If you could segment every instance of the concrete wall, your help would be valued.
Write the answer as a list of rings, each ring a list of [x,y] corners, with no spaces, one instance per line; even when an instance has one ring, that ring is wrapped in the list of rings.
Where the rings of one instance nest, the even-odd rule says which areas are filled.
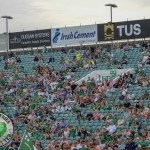
[[[76,82],[76,83],[80,85],[84,79],[84,81],[87,81],[88,79],[88,77],[93,78],[96,80],[97,79],[99,75],[104,76],[111,76],[110,72],[111,70],[115,70],[116,72],[116,76],[118,76],[114,79],[114,83],[116,83],[119,78],[120,74],[122,77],[123,74],[127,72],[134,73],[134,69],[130,68],[128,69],[118,69],[104,70],[96,70],[87,75]]]

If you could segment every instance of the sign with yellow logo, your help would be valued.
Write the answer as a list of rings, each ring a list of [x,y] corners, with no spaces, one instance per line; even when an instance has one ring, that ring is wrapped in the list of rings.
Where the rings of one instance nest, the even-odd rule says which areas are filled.
[[[104,36],[105,40],[113,40],[114,38],[114,24],[105,24],[104,27]]]

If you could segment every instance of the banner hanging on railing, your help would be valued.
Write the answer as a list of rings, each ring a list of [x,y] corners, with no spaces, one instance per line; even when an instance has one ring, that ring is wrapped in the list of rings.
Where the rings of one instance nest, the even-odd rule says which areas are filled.
[[[74,45],[78,45],[88,43],[93,43],[97,42],[97,25],[88,25],[84,26],[69,27],[61,28],[55,28],[51,30],[51,42],[52,46],[59,46]]]
[[[112,23],[102,24],[98,24],[98,41],[102,41],[119,40],[130,39],[143,38],[150,37],[150,19],[145,19],[143,20],[128,21],[122,22],[115,22],[111,24]]]
[[[9,36],[9,48],[12,49],[21,48],[36,47],[40,47],[45,45],[46,46],[50,46],[51,44],[51,29],[48,29],[44,30],[40,30],[28,31],[20,32],[10,33]]]
[[[7,43],[8,45],[7,40],[7,35],[5,34],[0,34],[0,52],[2,50],[6,50],[7,48]]]

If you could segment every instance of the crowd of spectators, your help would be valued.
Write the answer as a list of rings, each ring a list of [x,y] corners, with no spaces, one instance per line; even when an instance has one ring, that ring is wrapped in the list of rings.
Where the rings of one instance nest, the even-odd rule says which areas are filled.
[[[139,65],[135,70],[135,74],[128,72],[123,75],[114,83],[113,78],[107,79],[103,82],[100,75],[95,81],[94,78],[89,77],[87,81],[82,81],[81,85],[76,84],[73,78],[78,69],[84,70],[95,69],[98,62],[99,63],[107,63],[108,69],[111,64],[116,65],[120,64],[120,69],[122,69],[122,65],[127,63],[127,57],[125,53],[121,61],[114,57],[112,52],[106,52],[99,48],[90,47],[89,49],[81,53],[72,48],[67,52],[63,47],[59,55],[63,55],[60,61],[61,66],[60,71],[56,71],[52,65],[55,61],[55,57],[51,55],[50,56],[45,65],[34,65],[32,69],[37,73],[33,74],[25,74],[23,78],[19,78],[18,74],[22,70],[16,67],[12,69],[12,72],[9,76],[2,71],[0,73],[1,82],[0,99],[0,104],[7,107],[8,102],[15,106],[15,113],[12,120],[13,120],[14,128],[16,132],[11,145],[12,150],[17,149],[21,140],[22,136],[19,131],[18,125],[25,125],[26,129],[30,135],[33,142],[38,150],[44,149],[40,141],[50,140],[45,150],[125,150],[135,150],[138,148],[149,148],[150,133],[145,125],[143,129],[143,124],[149,117],[149,105],[146,105],[140,102],[140,100],[150,100],[150,93],[147,91],[141,92],[138,98],[136,100],[136,96],[129,88],[130,86],[149,87],[150,83],[150,76],[145,74],[144,70]],[[21,62],[20,56],[12,56],[8,59],[16,59],[14,64],[5,61],[5,66],[11,65],[15,66],[16,64]],[[34,56],[33,62],[44,62],[43,54]],[[69,53],[75,53],[71,61],[67,55]],[[67,114],[72,116],[73,124],[67,118]],[[149,58],[143,61],[148,66]],[[0,112],[4,112],[2,108],[0,108]],[[114,95],[119,92],[118,97]],[[62,116],[61,114],[66,114],[66,117]],[[73,67],[68,65],[73,63]],[[43,52],[47,51],[46,47]],[[54,139],[56,136],[59,140]],[[83,111],[83,109],[87,109],[87,111]],[[87,122],[91,122],[90,126]],[[115,114],[116,111],[120,113]]]

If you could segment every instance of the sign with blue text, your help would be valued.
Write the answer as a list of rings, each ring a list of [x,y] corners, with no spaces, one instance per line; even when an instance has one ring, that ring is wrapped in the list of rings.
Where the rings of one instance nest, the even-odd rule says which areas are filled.
[[[51,30],[51,42],[52,46],[60,46],[73,45],[77,45],[89,43],[93,43],[97,42],[97,25],[88,25],[84,26],[71,27],[59,28],[55,28]]]

